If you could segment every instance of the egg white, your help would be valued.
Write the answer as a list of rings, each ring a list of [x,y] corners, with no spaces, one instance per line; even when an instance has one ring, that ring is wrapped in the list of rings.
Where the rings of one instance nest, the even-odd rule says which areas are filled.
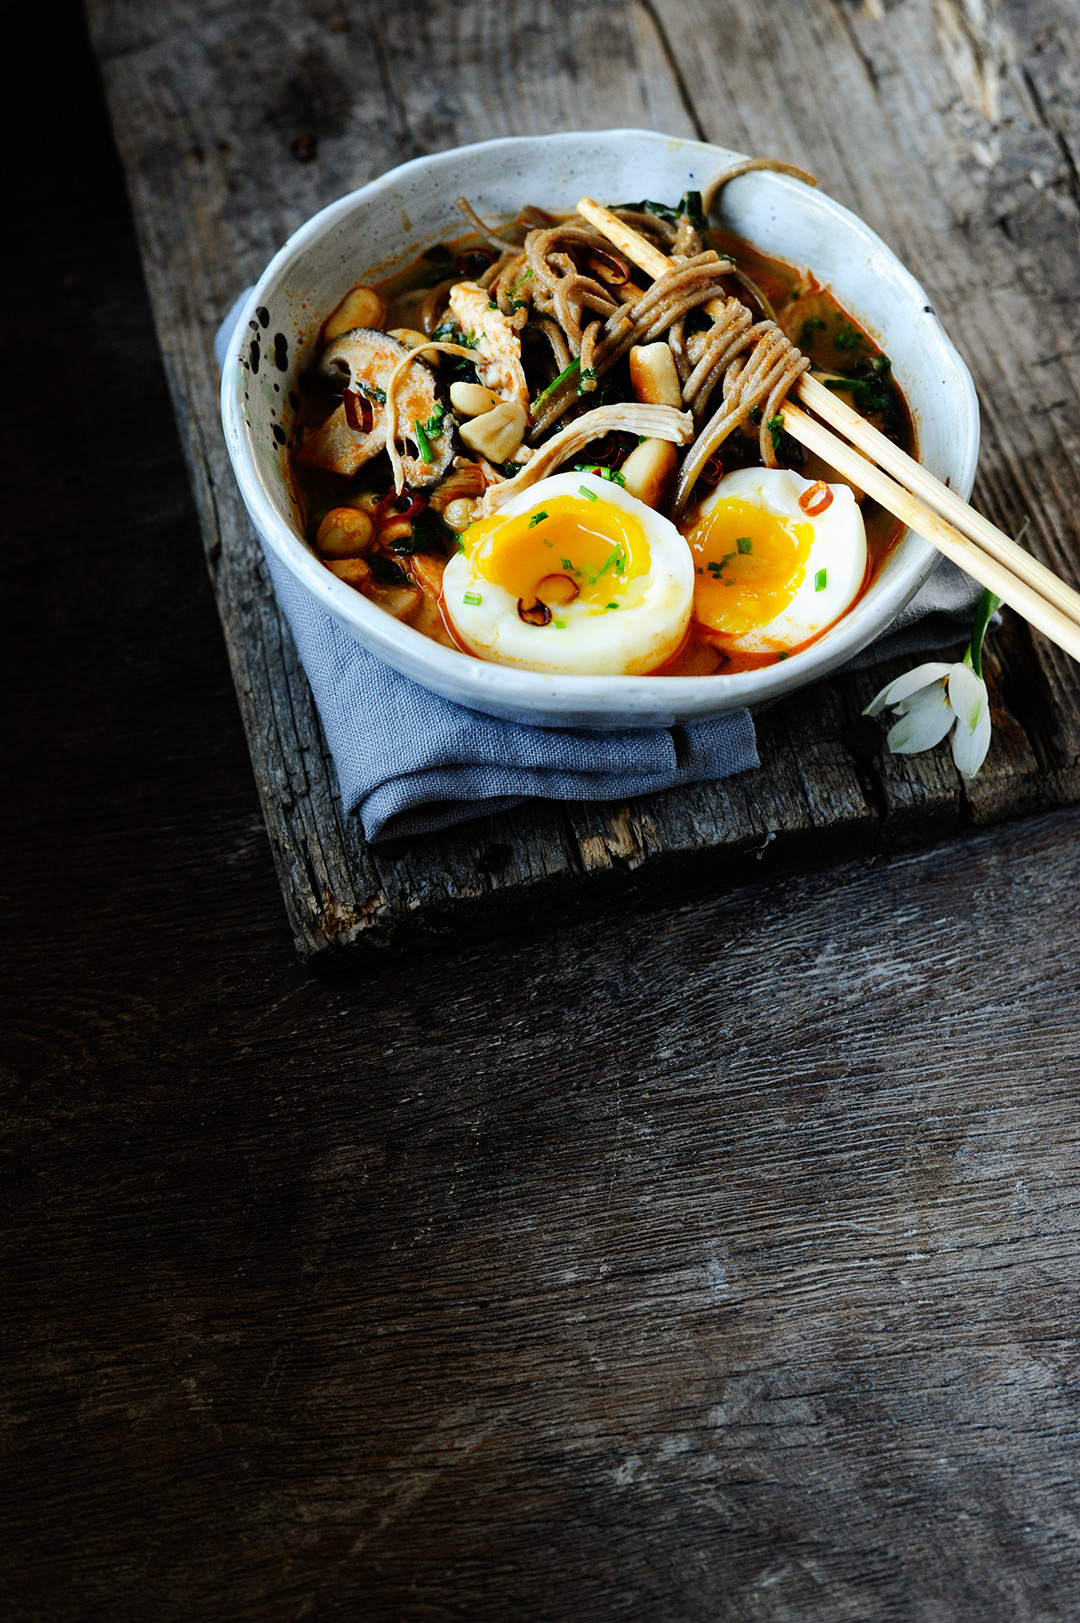
[[[803,581],[783,611],[767,623],[736,636],[724,636],[724,647],[749,653],[783,652],[801,645],[836,621],[858,596],[865,575],[867,551],[863,517],[850,487],[841,483],[829,485],[834,500],[818,517],[809,517],[798,505],[799,497],[815,483],[787,469],[750,468],[737,470],[723,477],[699,509],[704,519],[723,498],[738,498],[762,510],[814,529]],[[814,582],[824,568],[826,585],[819,591]]]
[[[517,598],[473,569],[467,553],[456,554],[447,564],[443,580],[443,608],[458,637],[474,655],[494,663],[556,674],[643,674],[655,669],[679,650],[688,629],[693,607],[694,568],[687,542],[671,522],[616,484],[589,473],[576,472],[551,475],[507,503],[499,513],[511,518],[539,511],[554,497],[579,495],[583,486],[597,497],[597,515],[602,502],[636,516],[645,532],[650,554],[648,571],[632,579],[623,595],[631,600],[614,612],[577,600],[552,611],[562,625],[533,626],[519,619]],[[465,602],[466,594],[480,598],[478,603]]]

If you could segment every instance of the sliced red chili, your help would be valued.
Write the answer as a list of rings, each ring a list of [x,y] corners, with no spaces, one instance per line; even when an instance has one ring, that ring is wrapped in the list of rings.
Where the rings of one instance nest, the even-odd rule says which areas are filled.
[[[699,476],[701,480],[710,485],[714,486],[719,483],[723,476],[723,463],[719,451],[712,453],[706,462]]]
[[[390,518],[413,519],[427,506],[427,498],[422,496],[400,497],[392,488],[376,505],[372,516],[377,524]],[[397,503],[403,500],[408,503],[400,512],[397,508]]]
[[[347,424],[354,432],[369,433],[373,427],[374,417],[372,402],[361,391],[351,388],[345,388],[343,395],[343,402]]]
[[[831,504],[833,500],[833,491],[824,481],[818,480],[798,497],[798,504],[807,516],[816,517],[825,511]]]
[[[629,453],[629,447],[623,443],[627,437],[616,431],[610,431],[592,445],[588,459],[590,465],[617,467],[624,461]]]
[[[625,261],[604,249],[592,248],[588,253],[586,262],[588,268],[602,281],[610,286],[622,286],[630,280],[630,269]]]

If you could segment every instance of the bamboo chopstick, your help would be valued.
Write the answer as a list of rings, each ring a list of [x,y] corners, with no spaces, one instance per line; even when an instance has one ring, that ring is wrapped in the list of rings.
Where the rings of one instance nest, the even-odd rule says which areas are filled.
[[[806,405],[938,513],[952,522],[962,533],[1074,619],[1080,620],[1080,594],[963,500],[916,461],[812,376],[805,374],[798,380],[794,393]]]
[[[1080,623],[998,559],[982,549],[859,452],[798,407],[786,402],[780,411],[785,430],[938,548],[943,554],[1014,609],[1076,659],[1080,661]]]
[[[1080,661],[1080,595],[979,514],[815,380],[803,376],[793,391],[808,405],[851,437],[851,445],[788,401],[781,413],[786,431],[880,503]],[[612,212],[588,197],[580,200],[577,211],[600,230],[635,263],[655,278],[673,268],[667,256]],[[879,463],[918,491],[922,500],[875,465]],[[704,305],[708,313],[720,314],[721,302],[718,298]],[[874,460],[868,460],[856,446],[862,446]]]

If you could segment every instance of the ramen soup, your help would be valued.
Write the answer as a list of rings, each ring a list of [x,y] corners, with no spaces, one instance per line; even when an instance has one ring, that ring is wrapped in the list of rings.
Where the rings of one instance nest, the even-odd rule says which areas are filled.
[[[774,664],[816,640],[856,602],[903,527],[783,432],[781,402],[805,369],[914,456],[913,424],[885,353],[814,278],[706,225],[696,193],[672,207],[647,200],[615,209],[621,220],[667,257],[670,267],[654,279],[581,216],[557,217],[526,207],[513,224],[492,232],[461,200],[474,232],[428,250],[384,281],[354,286],[324,323],[315,359],[302,379],[291,456],[295,495],[308,538],[330,571],[392,615],[438,642],[497,663],[556,673],[711,675]]]

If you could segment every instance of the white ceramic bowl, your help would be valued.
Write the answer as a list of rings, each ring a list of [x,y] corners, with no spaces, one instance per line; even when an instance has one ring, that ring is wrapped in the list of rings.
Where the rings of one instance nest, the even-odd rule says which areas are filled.
[[[775,698],[833,671],[882,632],[925,581],[938,556],[930,545],[908,531],[857,606],[818,642],[782,663],[757,671],[701,677],[556,676],[504,668],[438,645],[389,616],[326,570],[303,538],[290,491],[284,442],[291,428],[290,388],[309,361],[322,319],[356,281],[383,275],[431,244],[464,232],[453,199],[464,193],[483,216],[497,222],[529,201],[554,211],[570,211],[586,192],[604,201],[650,197],[675,200],[741,155],[716,147],[633,129],[496,140],[413,160],[322,210],[296,232],[274,258],[246,303],[222,373],[222,410],[229,451],[245,504],[264,543],[310,595],[354,638],[406,676],[456,702],[497,715],[552,726],[605,728],[668,725]],[[974,481],[979,435],[977,402],[968,370],[934,315],[925,292],[890,250],[858,218],[819,191],[772,172],[753,172],[730,183],[722,194],[724,224],[768,254],[811,270],[887,351],[913,415],[922,463],[966,500]],[[251,364],[251,340],[258,345],[258,370]]]

